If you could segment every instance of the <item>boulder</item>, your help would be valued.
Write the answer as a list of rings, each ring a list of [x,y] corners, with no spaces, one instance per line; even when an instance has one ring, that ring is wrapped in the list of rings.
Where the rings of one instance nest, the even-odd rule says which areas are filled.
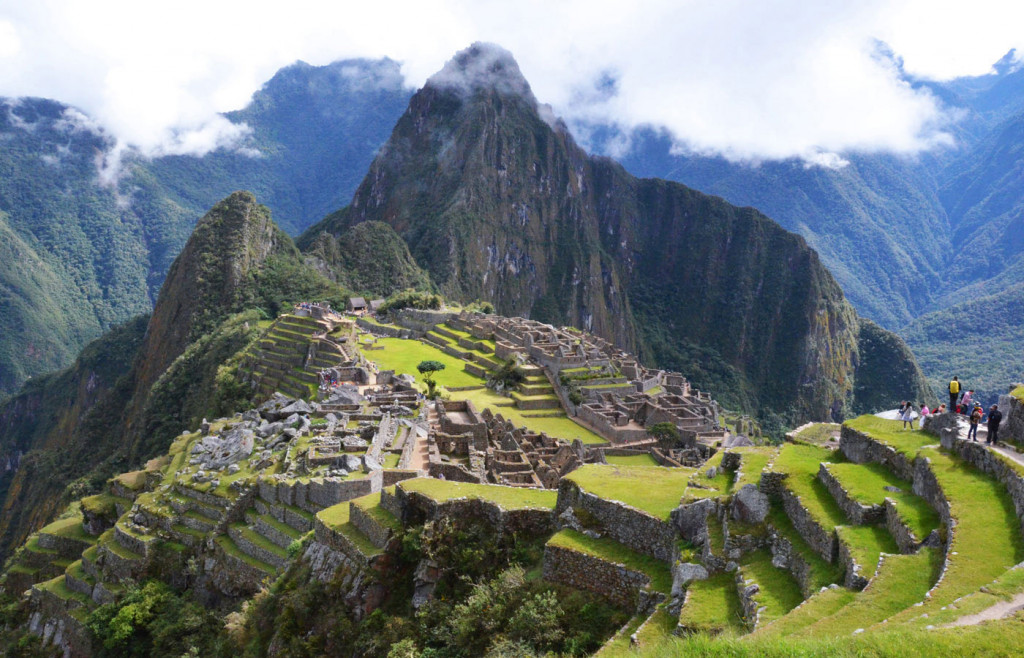
[[[312,414],[313,410],[307,402],[303,400],[296,400],[279,410],[278,414],[285,416],[289,416],[293,414],[306,415]]]
[[[353,455],[345,455],[343,459],[344,459],[344,466],[349,472],[353,472],[359,470],[362,464],[361,460],[357,456]]]
[[[770,502],[767,496],[752,484],[747,484],[736,493],[733,499],[732,510],[732,515],[734,519],[750,524],[759,524],[763,523],[770,509]]]
[[[673,582],[672,587],[672,596],[676,597],[681,595],[688,584],[693,581],[698,580],[704,580],[708,578],[709,574],[706,568],[700,564],[692,563],[680,563],[675,564],[672,569]]]

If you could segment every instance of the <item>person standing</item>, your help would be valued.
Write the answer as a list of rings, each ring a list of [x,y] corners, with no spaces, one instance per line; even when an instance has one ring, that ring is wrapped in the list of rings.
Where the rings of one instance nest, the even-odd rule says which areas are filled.
[[[987,425],[988,429],[988,436],[986,442],[987,444],[994,445],[998,442],[998,432],[1002,417],[1002,413],[998,409],[998,405],[993,404],[991,407],[988,416],[988,421]]]
[[[925,420],[926,416],[930,415],[932,413],[926,403],[922,403],[919,415],[920,420],[919,423],[920,430],[924,428]]]
[[[902,408],[900,414],[903,425],[902,429],[906,430],[907,429],[913,430],[913,420],[914,414],[913,407],[913,403],[909,401],[906,401]]]
[[[961,400],[961,409],[963,414],[968,415],[972,413],[974,404],[972,404],[974,389],[970,389],[965,392]]]
[[[969,429],[967,438],[977,442],[977,430],[983,415],[982,409],[980,405],[975,405],[970,412]]]
[[[960,384],[958,380],[958,376],[954,376],[948,387],[949,395],[949,410],[955,411],[957,407],[957,401],[961,388]]]

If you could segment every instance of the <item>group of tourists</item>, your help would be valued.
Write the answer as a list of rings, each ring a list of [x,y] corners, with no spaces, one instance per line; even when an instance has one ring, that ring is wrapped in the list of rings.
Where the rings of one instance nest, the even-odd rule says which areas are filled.
[[[998,433],[1002,418],[1002,413],[996,404],[991,405],[986,415],[979,400],[974,399],[974,389],[968,389],[964,392],[958,376],[954,376],[948,385],[949,397],[949,408],[968,417],[969,422],[968,439],[977,442],[977,431],[980,424],[984,422],[987,426],[986,444],[996,445],[998,441]]]
[[[971,389],[964,390],[957,375],[949,382],[949,404],[942,404],[932,410],[926,403],[921,403],[919,410],[915,414],[915,404],[910,401],[903,401],[899,408],[898,417],[903,423],[902,430],[914,430],[913,423],[915,416],[919,419],[919,427],[923,428],[926,416],[951,412],[966,416],[969,424],[968,439],[977,442],[977,432],[980,424],[985,423],[987,428],[986,444],[995,445],[998,441],[998,432],[1003,416],[996,403],[991,406],[986,414],[980,401],[975,398],[975,391]]]

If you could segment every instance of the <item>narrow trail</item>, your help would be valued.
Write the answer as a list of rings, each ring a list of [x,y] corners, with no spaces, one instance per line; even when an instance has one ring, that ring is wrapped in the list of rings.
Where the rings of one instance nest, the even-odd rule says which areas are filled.
[[[962,617],[944,627],[957,627],[975,625],[987,621],[1003,619],[1011,616],[1024,608],[1024,592],[1017,595],[1008,601],[1001,601],[980,612]]]

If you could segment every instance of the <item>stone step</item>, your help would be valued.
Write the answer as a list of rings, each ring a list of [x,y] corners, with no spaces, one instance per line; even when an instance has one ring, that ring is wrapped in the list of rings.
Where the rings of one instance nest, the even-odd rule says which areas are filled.
[[[261,514],[266,514],[300,532],[305,533],[313,529],[314,515],[300,508],[283,503],[268,503],[261,499],[256,499],[255,504],[256,510]]]
[[[293,542],[301,538],[303,533],[268,514],[260,514],[250,509],[246,514],[247,523],[251,529],[278,546],[285,549]]]
[[[91,600],[96,579],[84,571],[82,561],[78,560],[69,565],[65,572],[65,583],[68,589],[74,592],[88,596]]]
[[[258,583],[269,577],[273,577],[277,570],[275,566],[252,556],[242,550],[229,535],[220,535],[214,539],[214,543],[220,549],[223,559],[229,562],[229,566],[234,571],[244,573],[250,581]]]
[[[130,552],[144,556],[148,555],[151,547],[157,541],[157,537],[134,532],[120,523],[114,526],[114,539],[116,543]]]
[[[352,507],[349,502],[344,502],[322,510],[316,514],[315,529],[317,541],[342,552],[353,560],[367,564],[383,552],[370,538],[351,521],[350,517]]]
[[[228,534],[241,551],[255,559],[272,565],[277,569],[285,567],[289,559],[286,550],[254,531],[243,523],[237,522],[228,526]]]
[[[226,498],[193,489],[181,483],[175,483],[174,488],[174,493],[189,499],[214,510],[220,509],[221,511],[217,513],[219,518],[227,508],[231,507],[232,501]],[[204,509],[200,512],[207,516],[209,516]],[[194,506],[191,509],[201,510],[201,508]]]
[[[196,510],[190,510],[179,516],[179,523],[183,526],[201,533],[207,533],[213,531],[219,523],[219,520],[208,517]]]
[[[178,542],[188,547],[193,548],[201,546],[207,537],[207,532],[180,523],[174,524],[170,527],[170,532]]]

